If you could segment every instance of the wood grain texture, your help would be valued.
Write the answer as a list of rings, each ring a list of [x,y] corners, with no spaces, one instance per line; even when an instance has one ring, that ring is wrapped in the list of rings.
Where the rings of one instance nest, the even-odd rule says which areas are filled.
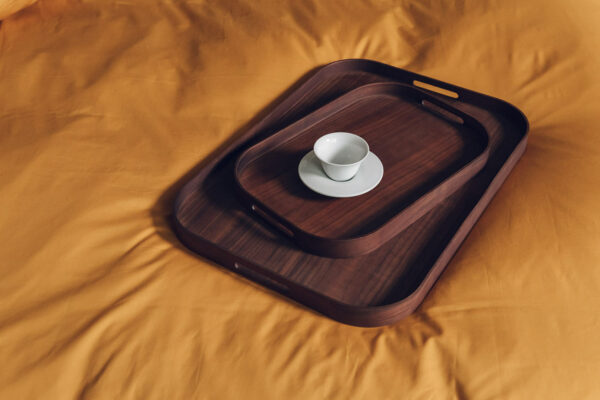
[[[354,89],[243,152],[235,164],[235,179],[249,208],[278,227],[304,249],[319,255],[331,257],[353,257],[371,252],[387,242],[454,192],[484,167],[489,156],[489,139],[486,130],[477,120],[420,90],[400,83],[373,83]],[[313,192],[300,181],[297,170],[301,158],[312,149],[314,142],[324,133],[346,131],[360,135],[370,144],[370,148],[382,161],[385,171],[381,184],[369,193],[352,198],[334,199]]]
[[[517,108],[503,101],[391,66],[368,60],[342,60],[322,67],[277,104],[264,118],[245,133],[217,152],[181,190],[174,204],[174,227],[179,238],[187,247],[233,271],[304,305],[341,322],[363,326],[374,326],[390,324],[408,315],[418,307],[522,154],[525,150],[528,128],[527,120]],[[476,118],[484,125],[490,136],[490,158],[482,171],[445,200],[380,248],[366,255],[347,259],[322,257],[301,250],[288,238],[248,212],[236,197],[233,170],[235,161],[241,152],[341,95],[366,84],[380,82],[395,82],[412,84],[414,79],[455,92],[460,96],[456,100],[431,93]]]

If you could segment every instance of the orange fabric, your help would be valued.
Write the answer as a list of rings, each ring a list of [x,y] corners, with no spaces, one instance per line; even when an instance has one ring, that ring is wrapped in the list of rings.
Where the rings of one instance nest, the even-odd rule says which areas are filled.
[[[4,19],[19,11],[28,6],[34,3],[37,0],[0,0],[0,20]]]
[[[166,399],[600,399],[600,90],[600,4],[595,1],[336,1],[89,1],[44,0],[1,22],[0,40],[0,398],[5,399]],[[166,224],[177,181],[307,71],[332,60],[355,57],[372,58],[505,99],[522,108],[532,124],[529,148],[418,312],[393,326],[367,329],[345,326],[318,315],[248,283],[183,249]]]

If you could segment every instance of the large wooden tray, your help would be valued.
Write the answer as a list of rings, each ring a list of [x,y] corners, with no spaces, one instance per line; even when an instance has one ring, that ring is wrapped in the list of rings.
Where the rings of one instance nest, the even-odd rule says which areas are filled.
[[[412,313],[422,301],[525,150],[528,127],[527,119],[518,109],[504,101],[387,65],[368,60],[343,60],[326,65],[301,82],[258,123],[214,154],[182,188],[174,204],[174,228],[179,238],[187,247],[233,271],[336,320],[353,325],[374,326],[390,324]],[[490,136],[490,153],[488,162],[481,172],[441,203],[380,248],[366,255],[352,258],[330,258],[318,256],[301,250],[288,238],[248,213],[236,197],[233,170],[235,160],[243,150],[283,128],[345,93],[360,86],[376,82],[395,82],[420,85],[427,84],[446,90],[451,97],[431,92],[436,97],[443,98],[457,108],[475,117],[484,125]]]
[[[269,221],[306,250],[322,256],[337,257],[352,257],[368,253],[380,247],[457,190],[483,168],[489,157],[489,139],[484,127],[477,120],[422,91],[404,84],[387,82],[364,85],[343,95],[243,152],[235,163],[235,179],[240,188],[241,198],[246,200],[250,210]],[[381,183],[369,193],[351,198],[335,199],[315,193],[304,185],[298,175],[298,165],[302,157],[311,150],[314,143],[324,133],[346,131],[361,135],[369,144],[371,150],[381,159],[385,172]]]

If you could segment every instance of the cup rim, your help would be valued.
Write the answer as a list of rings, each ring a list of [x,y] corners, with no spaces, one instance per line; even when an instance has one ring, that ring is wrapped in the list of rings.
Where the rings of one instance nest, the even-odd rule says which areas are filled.
[[[353,166],[360,163],[364,161],[364,159],[369,155],[370,149],[368,143],[361,136],[348,132],[339,131],[337,132],[331,132],[324,135],[318,138],[315,142],[313,146],[313,150],[316,157],[322,162],[329,165],[343,167],[348,167]],[[359,160],[355,162],[351,163],[346,163],[342,164],[330,162],[325,160],[319,156],[317,149],[317,144],[323,139],[329,136],[336,134],[341,134],[349,136],[359,140],[364,145],[366,150],[364,156]]]

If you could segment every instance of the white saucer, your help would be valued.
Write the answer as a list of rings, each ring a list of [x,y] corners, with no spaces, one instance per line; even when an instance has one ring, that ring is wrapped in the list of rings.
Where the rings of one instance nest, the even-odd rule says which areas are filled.
[[[370,152],[362,163],[358,172],[352,179],[343,182],[335,181],[326,176],[318,160],[313,151],[311,151],[303,157],[298,166],[298,171],[300,178],[305,185],[312,190],[320,194],[331,197],[344,198],[357,196],[368,192],[377,186],[383,177],[384,168],[379,158],[374,154]]]

